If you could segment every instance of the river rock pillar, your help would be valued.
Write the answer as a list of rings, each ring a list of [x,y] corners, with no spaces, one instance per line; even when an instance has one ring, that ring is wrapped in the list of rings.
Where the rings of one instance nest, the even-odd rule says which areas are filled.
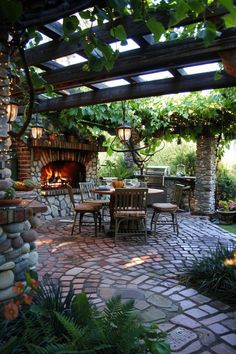
[[[215,199],[216,177],[216,144],[217,142],[215,137],[205,136],[198,137],[197,144],[196,169],[195,197],[195,212],[199,214],[207,215],[211,214],[215,212]]]
[[[25,272],[29,269],[36,269],[38,261],[38,253],[35,251],[36,247],[37,232],[33,229],[38,225],[34,224],[34,217],[32,208],[24,204],[19,204],[13,201],[6,200],[5,195],[7,188],[12,187],[13,183],[11,176],[11,169],[9,162],[11,153],[10,149],[11,143],[11,139],[8,134],[8,129],[7,106],[9,102],[9,59],[7,37],[0,32],[0,302],[8,300],[16,295],[13,290],[15,282],[21,281],[25,282]]]

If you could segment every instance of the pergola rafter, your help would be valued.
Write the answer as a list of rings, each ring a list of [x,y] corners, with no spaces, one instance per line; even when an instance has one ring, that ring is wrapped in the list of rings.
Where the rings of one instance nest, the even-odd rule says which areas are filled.
[[[78,32],[71,35],[71,41],[62,40],[63,28],[60,22],[50,22],[50,15],[43,24],[40,20],[36,25],[38,30],[52,39],[51,41],[25,50],[25,54],[27,65],[37,67],[44,71],[41,76],[47,84],[53,85],[54,91],[62,97],[41,99],[34,110],[38,112],[59,111],[69,107],[81,106],[151,96],[213,88],[231,87],[236,85],[236,78],[229,76],[223,72],[220,80],[214,80],[214,72],[203,74],[187,75],[183,72],[184,67],[221,62],[221,53],[236,49],[236,29],[223,29],[222,16],[226,14],[227,10],[221,7],[212,7],[207,9],[205,13],[193,18],[188,17],[178,23],[175,27],[190,25],[205,20],[211,20],[221,31],[221,35],[214,40],[206,47],[201,39],[190,38],[186,39],[171,40],[155,44],[148,28],[143,21],[136,21],[130,16],[113,20],[112,27],[122,23],[126,31],[127,38],[132,39],[140,48],[131,50],[119,54],[114,66],[110,71],[103,70],[98,72],[92,71],[84,71],[84,63],[65,66],[54,60],[73,54],[79,54],[86,58],[83,43]],[[111,44],[117,41],[110,33],[111,23],[106,23],[102,26],[91,27],[92,34],[107,44]],[[170,79],[147,81],[143,81],[140,75],[162,72],[160,71],[168,71],[174,76]],[[151,13],[154,18],[162,23],[166,29],[169,24],[169,18],[165,12]],[[106,88],[107,81],[125,79],[128,85],[112,88]],[[95,1],[82,1],[78,9],[82,10],[99,3]],[[76,7],[75,1],[71,1],[71,15]],[[88,92],[81,92],[82,85],[92,90]],[[45,92],[43,87],[36,90],[38,95]],[[14,96],[20,96],[20,91],[14,91]]]

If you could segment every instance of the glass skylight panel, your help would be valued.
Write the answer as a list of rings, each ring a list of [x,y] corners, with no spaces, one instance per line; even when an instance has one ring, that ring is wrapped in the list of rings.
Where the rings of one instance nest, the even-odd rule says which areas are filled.
[[[102,89],[110,87],[110,88],[114,87],[125,86],[123,85],[127,85],[131,84],[127,81],[123,79],[119,79],[115,80],[112,80],[100,83],[94,84],[92,85],[97,88]]]
[[[70,65],[82,63],[87,61],[87,59],[77,54],[73,54],[55,59],[55,63],[56,62],[64,66],[68,66]]]
[[[211,64],[196,65],[198,66],[185,67],[177,70],[183,75],[191,75],[203,73],[212,72],[216,71],[220,69],[218,63],[209,63]]]
[[[104,82],[105,85],[109,87],[116,87],[120,86],[129,85],[129,82],[123,79],[119,79],[115,80],[112,80]]]
[[[155,40],[154,39],[153,34],[146,34],[148,35],[143,35],[143,38],[151,45],[155,44]]]
[[[111,46],[113,50],[118,50],[120,52],[124,52],[140,48],[140,47],[135,41],[131,39],[127,39],[127,44],[122,46],[120,41],[113,43],[110,44],[110,46]]]
[[[152,74],[139,75],[138,78],[139,78],[143,81],[147,81],[160,80],[168,78],[172,78],[174,76],[168,71],[161,71],[163,72],[150,73]]]
[[[52,41],[52,38],[50,38],[42,33],[40,32],[38,32],[42,38],[40,41],[38,45],[39,45]],[[26,44],[26,48],[28,48],[26,49],[34,47],[36,44],[35,45],[35,41],[36,40],[32,39]]]

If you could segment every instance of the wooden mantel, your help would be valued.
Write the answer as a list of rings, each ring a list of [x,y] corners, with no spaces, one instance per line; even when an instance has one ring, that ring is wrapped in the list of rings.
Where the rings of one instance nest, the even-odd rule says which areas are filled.
[[[107,151],[101,145],[94,143],[85,143],[69,142],[57,140],[53,141],[38,139],[32,139],[29,145],[33,148],[40,148],[44,149],[48,148],[53,149],[59,149],[74,150],[78,150],[94,152],[100,152]]]

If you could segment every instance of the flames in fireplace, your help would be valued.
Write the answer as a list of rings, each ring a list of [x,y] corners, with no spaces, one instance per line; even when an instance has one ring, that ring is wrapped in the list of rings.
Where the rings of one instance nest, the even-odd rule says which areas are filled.
[[[74,188],[78,188],[78,183],[85,180],[86,175],[85,171],[85,167],[79,162],[62,161],[55,161],[57,162],[52,162],[44,166],[41,170],[41,183],[42,189],[51,189],[62,188],[68,183]]]

